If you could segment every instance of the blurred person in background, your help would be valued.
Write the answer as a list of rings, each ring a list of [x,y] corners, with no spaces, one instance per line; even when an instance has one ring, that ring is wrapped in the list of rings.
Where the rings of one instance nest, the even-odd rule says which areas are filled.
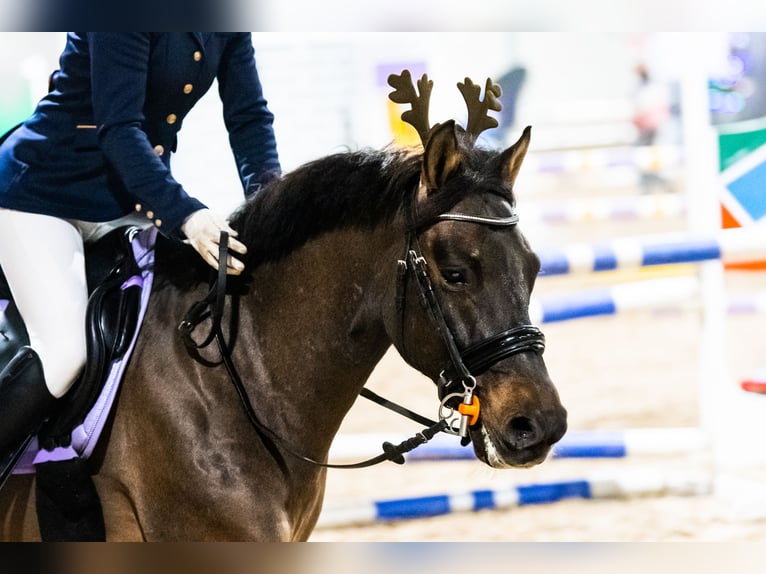
[[[646,65],[641,63],[635,67],[638,83],[634,96],[634,109],[631,121],[637,130],[636,146],[653,146],[657,144],[658,134],[670,117],[670,99],[667,87],[653,80]],[[669,191],[669,184],[658,172],[657,166],[650,164],[647,168],[641,167],[640,186],[642,193],[651,193],[657,190]]]

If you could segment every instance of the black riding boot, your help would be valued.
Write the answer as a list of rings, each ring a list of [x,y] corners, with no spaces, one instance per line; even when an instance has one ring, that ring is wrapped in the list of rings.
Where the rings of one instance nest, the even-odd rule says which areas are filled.
[[[16,354],[0,373],[0,489],[8,477],[24,451],[29,441],[52,411],[56,400],[49,392],[45,383],[42,364],[36,352],[29,347],[25,346],[19,349]]]

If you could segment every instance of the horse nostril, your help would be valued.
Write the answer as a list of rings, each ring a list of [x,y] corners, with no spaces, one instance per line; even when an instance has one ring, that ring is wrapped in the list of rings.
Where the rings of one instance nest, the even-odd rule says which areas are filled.
[[[538,441],[538,432],[535,424],[530,418],[523,416],[518,416],[511,419],[509,426],[509,434],[508,441],[511,446],[516,449],[523,449],[535,445]]]

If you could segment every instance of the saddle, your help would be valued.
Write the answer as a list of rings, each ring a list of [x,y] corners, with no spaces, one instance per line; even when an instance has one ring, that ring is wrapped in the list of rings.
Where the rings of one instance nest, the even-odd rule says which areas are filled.
[[[141,285],[123,285],[132,277],[141,273],[132,253],[131,240],[140,229],[133,227],[115,229],[94,244],[86,246],[86,274],[89,291],[89,297],[86,315],[87,357],[85,369],[69,391],[60,401],[56,412],[43,427],[38,436],[38,446],[50,450],[59,446],[68,446],[71,442],[70,431],[84,420],[85,416],[94,404],[103,386],[110,364],[123,356],[137,327]],[[27,332],[13,301],[6,280],[0,269],[0,305],[4,312],[0,317],[0,365],[8,363],[20,346],[29,344]]]
[[[156,235],[156,229],[141,230],[136,227],[122,227],[114,230],[85,248],[86,272],[89,296],[86,314],[87,359],[85,368],[68,393],[59,401],[55,412],[44,424],[17,465],[16,473],[37,472],[38,519],[44,540],[103,539],[103,520],[99,503],[86,461],[92,452],[106,420],[119,383],[137,335],[151,288],[151,253]],[[29,344],[28,334],[13,301],[5,278],[0,269],[0,365],[7,363],[21,346]]]

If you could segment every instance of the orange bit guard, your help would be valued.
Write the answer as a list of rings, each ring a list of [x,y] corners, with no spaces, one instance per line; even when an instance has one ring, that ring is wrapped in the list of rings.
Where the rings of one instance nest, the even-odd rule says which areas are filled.
[[[462,415],[466,415],[471,417],[468,425],[473,425],[477,422],[480,411],[480,403],[478,398],[474,394],[471,398],[472,400],[471,404],[467,404],[461,403],[458,407],[458,412]]]

